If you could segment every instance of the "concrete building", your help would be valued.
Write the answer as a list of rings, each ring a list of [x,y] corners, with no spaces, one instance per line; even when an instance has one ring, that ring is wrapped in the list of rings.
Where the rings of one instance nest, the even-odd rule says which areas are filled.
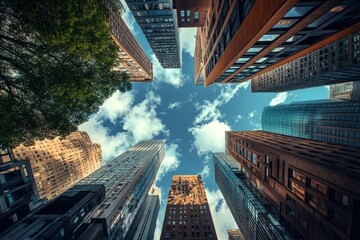
[[[360,239],[360,220],[358,216],[360,209],[360,152],[357,148],[314,141],[261,131],[241,131],[239,132],[227,132],[226,143],[227,152],[231,155],[231,162],[237,165],[233,171],[230,167],[226,169],[234,172],[233,177],[238,176],[248,182],[248,188],[256,189],[259,196],[264,197],[281,217],[279,222],[296,233],[296,238],[307,239]],[[269,218],[269,211],[254,216]],[[243,231],[242,224],[239,228],[246,239],[246,235]],[[255,214],[251,210],[249,214]]]
[[[149,191],[155,180],[156,174],[165,155],[165,140],[149,140],[147,141],[142,141],[132,147],[103,166],[97,171],[81,181],[76,185],[103,184],[106,188],[106,199],[97,207],[97,211],[88,219],[86,228],[79,237],[79,240],[87,240],[96,239],[100,236],[107,239],[129,239],[128,235],[131,225],[144,205]]]
[[[360,29],[360,2],[355,0],[325,1],[279,0],[220,1],[216,0],[211,2],[205,25],[197,31],[196,53],[195,62],[195,83],[207,86],[214,83],[240,83],[266,73],[281,66],[285,66],[290,62],[355,33]],[[358,49],[350,49],[351,44],[349,43],[348,56],[355,54],[354,58],[357,62],[351,63],[356,66],[359,61]],[[349,61],[340,58],[336,64],[348,63]],[[345,67],[339,67],[342,71]],[[330,66],[328,71],[332,71]],[[347,71],[345,75],[351,72]]]
[[[177,21],[176,12],[173,8],[173,1],[169,0],[141,1],[126,0],[127,5],[132,12],[136,20],[143,32],[157,58],[163,68],[181,68],[181,54],[179,40],[178,22]]]
[[[261,120],[262,122],[262,130],[270,132],[319,141],[337,144],[341,144],[356,147],[360,147],[360,100],[347,101],[325,100],[321,100],[319,101],[313,101],[297,102],[289,104],[281,104],[274,106],[269,106],[264,108]]]
[[[349,82],[330,85],[330,99],[337,100],[347,100],[354,99],[352,100],[359,99],[360,99],[360,81],[355,81],[357,82]]]
[[[0,224],[1,222],[0,234],[22,219],[34,209],[39,203],[39,199],[29,161],[28,159],[18,160],[15,159],[11,149],[2,147],[0,150]]]
[[[117,53],[118,57],[117,66],[115,66],[113,70],[127,73],[130,77],[130,81],[135,82],[147,82],[153,80],[153,70],[151,61],[149,59],[122,18],[121,14],[122,13],[108,6],[110,18],[110,23],[112,32],[112,36],[119,48]]]
[[[229,238],[228,236],[228,240],[244,240],[244,238],[241,233],[239,229],[228,229],[227,231]]]
[[[156,229],[156,223],[160,207],[160,201],[161,193],[160,188],[152,187],[147,197],[145,202],[134,220],[128,234],[127,238],[130,239],[145,240],[150,239],[154,239],[155,227]]]
[[[14,149],[15,158],[20,159],[29,159],[33,175],[35,179],[36,185],[40,198],[49,200],[59,195],[74,185],[79,181],[101,167],[102,161],[101,149],[99,144],[93,144],[86,132],[75,132],[72,133],[64,139],[57,138],[50,140],[36,141],[34,146],[26,147],[22,145],[19,146]]]
[[[200,175],[177,175],[172,177],[172,182],[170,188],[161,235],[160,239],[217,239],[217,237],[207,199],[203,182]]]
[[[0,238],[5,240],[22,239],[76,239],[78,236],[78,232],[81,232],[84,222],[88,216],[90,214],[94,213],[95,208],[105,198],[105,187],[102,185],[83,185],[81,186],[75,186],[65,192],[55,199],[49,202],[38,210],[33,213],[5,234]]]

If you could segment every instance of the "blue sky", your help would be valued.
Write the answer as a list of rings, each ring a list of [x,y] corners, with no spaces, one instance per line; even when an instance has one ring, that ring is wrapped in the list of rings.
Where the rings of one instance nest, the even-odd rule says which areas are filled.
[[[182,69],[162,69],[139,27],[129,12],[125,12],[124,19],[149,57],[153,61],[154,79],[152,83],[134,83],[131,91],[124,93],[115,92],[87,122],[81,125],[79,129],[88,132],[93,142],[102,144],[103,160],[108,160],[124,151],[131,146],[142,140],[155,139],[166,139],[167,153],[157,175],[157,186],[161,188],[161,206],[158,218],[155,239],[159,239],[165,209],[165,205],[172,176],[179,174],[202,174],[212,215],[217,233],[219,239],[227,239],[226,229],[237,227],[214,179],[214,173],[211,152],[223,152],[225,145],[225,130],[247,130],[260,129],[262,109],[266,106],[293,102],[328,98],[328,89],[324,87],[281,93],[251,93],[250,83],[223,85],[212,85],[207,88],[194,85],[193,52],[195,44],[195,29],[181,29]]]

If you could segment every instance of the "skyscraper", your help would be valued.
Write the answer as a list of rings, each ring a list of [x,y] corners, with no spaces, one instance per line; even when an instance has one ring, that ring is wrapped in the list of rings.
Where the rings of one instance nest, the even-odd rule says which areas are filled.
[[[234,218],[244,239],[264,240],[273,239],[293,239],[290,234],[279,221],[277,210],[273,207],[271,205],[251,183],[249,179],[241,170],[241,165],[234,160],[231,156],[225,153],[214,153],[214,157],[215,179]]]
[[[172,182],[170,188],[165,215],[162,228],[161,239],[217,239],[217,238],[208,203],[203,182],[200,175],[177,175],[172,177]]]
[[[153,239],[155,231],[157,218],[159,211],[160,205],[160,201],[161,193],[160,188],[156,188],[152,187],[144,203],[134,220],[127,236],[128,239],[135,239],[142,240]]]
[[[31,170],[29,159],[17,160],[14,157],[11,149],[1,147],[0,152],[0,224],[1,222],[0,234],[8,228],[23,218],[33,210],[37,204],[39,199],[35,184],[34,177]]]
[[[97,239],[98,236],[105,236],[109,239],[128,239],[127,235],[132,223],[144,204],[149,191],[155,180],[156,174],[165,155],[165,140],[150,140],[148,141],[142,141],[132,147],[103,166],[97,171],[86,178],[77,184],[78,186],[83,185],[103,184],[106,188],[106,198],[98,207],[96,212],[92,215],[87,223],[87,227],[79,237],[80,240]]]
[[[153,77],[153,71],[151,62],[131,32],[122,18],[121,14],[122,13],[112,8],[110,5],[108,7],[109,11],[112,34],[114,40],[119,48],[117,53],[118,55],[118,65],[112,70],[118,71],[125,72],[130,75],[130,81],[139,82],[152,81]]]
[[[341,100],[360,99],[360,81],[355,81],[357,82],[349,82],[330,85],[330,91],[329,89],[330,95],[330,99],[337,100]]]
[[[242,178],[246,178],[252,188],[256,188],[260,195],[266,198],[269,203],[275,208],[281,217],[280,222],[295,231],[299,237],[306,239],[360,239],[360,220],[358,216],[360,209],[360,152],[357,148],[320,142],[261,131],[245,131],[243,132],[227,132],[226,144],[228,153],[236,160],[236,164],[242,167],[235,169]]]
[[[75,186],[69,189],[56,198],[52,200],[32,213],[17,225],[2,236],[0,236],[2,240],[25,239],[61,239],[65,240],[70,239],[76,239],[84,226],[84,222],[91,213],[92,215],[105,196],[105,187],[102,185],[82,185],[80,186]]]
[[[200,56],[195,58],[195,83],[207,86],[214,83],[239,83],[255,77],[268,78],[268,75],[277,74],[281,70],[286,77],[289,63],[295,59],[299,59],[323,47],[353,34],[360,29],[360,3],[356,1],[322,1],[278,0],[220,1],[212,1],[204,27],[198,28],[196,48]],[[336,66],[335,70],[331,68],[338,64],[347,64],[356,65],[357,72],[359,61],[358,48],[352,50],[353,44],[345,42],[348,46],[346,57],[342,58],[335,58],[335,64],[332,63],[332,56],[328,57],[325,53],[321,56],[322,60],[314,65],[317,74],[323,72],[335,72],[333,78],[340,81],[338,70],[342,71],[348,66]],[[303,67],[301,62],[297,70],[310,71],[313,75],[314,69],[304,67],[308,64],[312,66],[314,62],[306,61]],[[354,73],[347,68],[344,76]],[[342,54],[343,48],[340,52],[336,50],[335,54]],[[259,78],[259,84],[254,82],[253,86],[258,86],[261,82]],[[320,84],[320,78],[313,84]],[[268,74],[273,68],[278,70]],[[356,46],[358,39],[353,40]],[[328,64],[327,68],[321,64]],[[269,83],[269,88],[274,86]],[[344,43],[338,42],[339,46]],[[271,81],[277,80],[278,76]],[[307,84],[311,85],[305,78]],[[353,54],[353,59],[349,58]],[[280,85],[282,80],[278,80]]]
[[[26,218],[22,223],[17,225],[3,236],[4,239],[23,239],[27,238],[56,239],[75,239],[84,240],[107,239],[130,239],[127,235],[131,225],[142,209],[148,196],[149,191],[154,182],[158,168],[165,155],[165,142],[162,140],[141,141],[122,154],[109,161],[98,170],[78,183],[76,185],[48,203],[45,206]],[[153,200],[145,209],[151,208],[152,213],[156,215],[157,207],[150,204],[157,202]],[[152,222],[148,222],[147,227],[151,226]],[[149,221],[154,218],[146,220]]]
[[[79,181],[96,170],[99,169],[102,163],[102,157],[100,145],[92,143],[87,133],[78,131],[70,134],[70,135],[63,139],[57,138],[50,140],[36,141],[34,146],[26,147],[22,145],[18,146],[14,150],[15,157],[19,159],[29,158],[32,171],[35,179],[36,185],[40,198],[49,200],[63,192],[74,185]]]
[[[173,10],[173,1],[169,0],[160,0],[143,2],[141,1],[126,0],[127,5],[132,12],[136,20],[143,32],[157,58],[163,68],[181,68],[181,54],[179,41],[178,22],[177,24],[176,10]]]
[[[348,101],[343,101],[321,100],[322,101],[299,102],[288,104],[284,104],[273,106],[265,107],[262,116],[262,129],[265,131],[303,138],[320,141],[351,146],[356,147],[360,147],[360,100]]]
[[[227,231],[229,236],[228,239],[229,240],[244,240],[244,238],[239,230],[240,229],[228,229]]]

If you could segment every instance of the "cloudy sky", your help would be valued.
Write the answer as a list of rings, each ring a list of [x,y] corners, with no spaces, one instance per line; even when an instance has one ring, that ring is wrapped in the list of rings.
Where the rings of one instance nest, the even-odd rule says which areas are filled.
[[[155,240],[159,238],[166,205],[165,205],[172,176],[179,174],[201,174],[203,178],[212,216],[219,239],[227,239],[226,229],[237,227],[219,189],[214,179],[212,152],[223,152],[225,145],[225,131],[232,130],[246,130],[261,129],[261,114],[264,107],[304,100],[323,99],[328,97],[328,89],[324,87],[281,93],[251,93],[249,82],[231,85],[212,85],[207,88],[200,86],[194,86],[193,54],[195,45],[195,29],[181,29],[182,69],[163,69],[157,60],[142,32],[129,11],[124,13],[124,19],[153,63],[154,79],[152,83],[135,83],[131,91],[124,93],[115,92],[102,106],[98,112],[90,120],[79,127],[83,131],[87,131],[93,142],[102,144],[103,157],[105,161],[123,152],[131,146],[142,140],[155,139],[166,139],[166,155],[159,170],[157,178],[157,186],[162,189],[161,206],[156,227]]]

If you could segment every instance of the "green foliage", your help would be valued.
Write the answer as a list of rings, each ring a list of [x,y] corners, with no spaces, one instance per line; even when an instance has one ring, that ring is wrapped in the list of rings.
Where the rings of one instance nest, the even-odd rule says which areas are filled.
[[[53,138],[57,136],[64,136],[76,130],[78,125],[86,121],[114,91],[119,90],[123,92],[131,89],[127,74],[110,71],[117,60],[117,47],[111,37],[106,8],[102,1],[92,0],[82,0],[78,1],[66,0],[26,0],[12,0],[0,2],[0,22],[1,26],[0,37],[0,144],[10,146],[16,146],[21,143],[31,145],[35,139]]]

